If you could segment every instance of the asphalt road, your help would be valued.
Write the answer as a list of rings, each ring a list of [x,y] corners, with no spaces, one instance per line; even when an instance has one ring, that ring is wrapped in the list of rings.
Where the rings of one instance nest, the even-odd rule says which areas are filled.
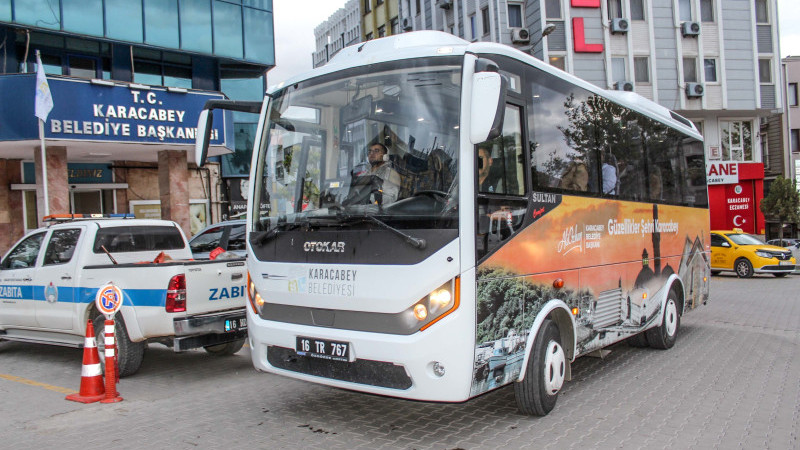
[[[583,357],[573,365],[573,380],[566,385],[552,414],[542,418],[523,416],[516,411],[513,388],[504,388],[460,404],[433,404],[373,396],[306,383],[253,371],[247,347],[233,357],[213,357],[201,351],[176,354],[164,347],[151,344],[140,372],[117,385],[124,401],[114,404],[79,404],[63,399],[79,387],[82,350],[0,341],[0,448],[92,449],[109,447],[138,449],[247,448],[434,448],[438,449],[517,448],[717,448],[800,449],[800,275],[779,279],[764,275],[742,280],[725,275],[713,277],[710,303],[684,316],[676,347],[667,351],[633,348],[618,343],[604,359]]]

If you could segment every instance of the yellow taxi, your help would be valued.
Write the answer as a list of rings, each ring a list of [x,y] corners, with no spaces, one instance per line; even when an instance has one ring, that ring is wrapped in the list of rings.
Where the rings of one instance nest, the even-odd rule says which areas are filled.
[[[714,230],[710,231],[711,245],[711,271],[713,275],[723,271],[734,271],[741,279],[750,277],[755,273],[770,273],[777,277],[782,277],[794,271],[796,262],[790,250],[785,248],[766,244],[753,236],[745,233],[740,229],[732,230]]]

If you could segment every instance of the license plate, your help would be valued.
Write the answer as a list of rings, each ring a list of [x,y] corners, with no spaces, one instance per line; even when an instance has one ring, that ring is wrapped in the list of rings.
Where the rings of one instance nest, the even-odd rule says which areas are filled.
[[[780,261],[779,264],[780,266],[784,266],[795,265],[790,261]]]
[[[241,330],[247,330],[247,318],[235,318],[233,319],[225,319],[225,332],[233,332]]]
[[[336,361],[349,362],[350,344],[348,343],[298,336],[296,339],[296,350],[299,355]]]

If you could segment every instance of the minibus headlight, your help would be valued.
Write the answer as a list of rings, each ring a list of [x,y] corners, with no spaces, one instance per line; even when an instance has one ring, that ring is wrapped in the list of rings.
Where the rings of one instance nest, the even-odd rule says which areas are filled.
[[[255,285],[250,276],[248,271],[247,290],[248,294],[248,298],[251,306],[256,314],[260,315],[264,305],[266,303],[265,301],[256,290]]]
[[[421,331],[455,310],[458,307],[459,301],[460,279],[458,277],[447,282],[414,304],[408,311],[408,315],[411,319],[408,325]]]

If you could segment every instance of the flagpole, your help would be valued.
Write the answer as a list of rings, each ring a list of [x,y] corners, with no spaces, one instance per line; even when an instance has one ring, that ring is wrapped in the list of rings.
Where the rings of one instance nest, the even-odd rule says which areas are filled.
[[[42,180],[44,207],[44,216],[48,216],[50,212],[49,207],[49,200],[47,170],[47,164],[45,140],[44,125],[50,112],[53,108],[53,101],[46,75],[43,67],[39,50],[37,48],[36,55],[37,73],[35,95],[35,109],[34,114],[38,118],[42,172]]]
[[[42,177],[44,208],[44,216],[49,216],[49,199],[47,177],[47,166],[45,142],[44,129],[44,121],[40,119],[38,120],[39,126],[40,147],[41,155]]]

